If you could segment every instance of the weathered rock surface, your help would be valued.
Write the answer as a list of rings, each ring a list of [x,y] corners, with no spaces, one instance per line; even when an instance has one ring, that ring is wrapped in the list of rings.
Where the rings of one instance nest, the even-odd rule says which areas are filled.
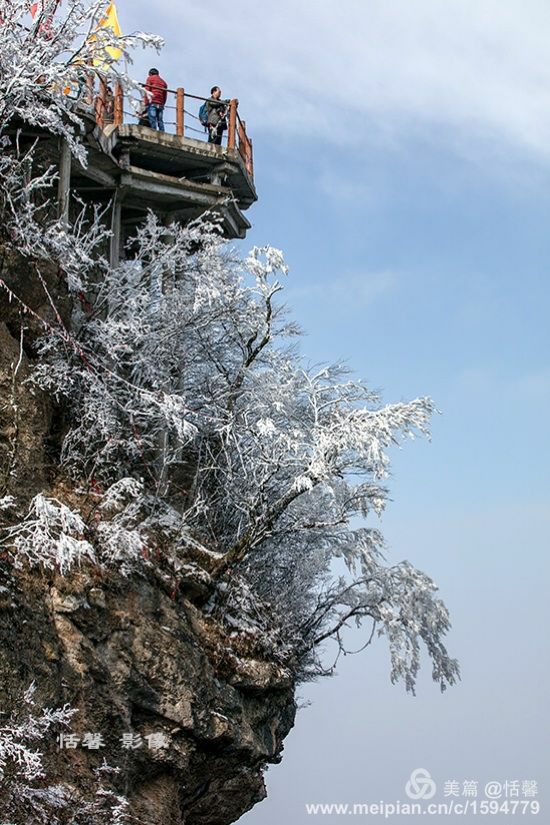
[[[68,702],[78,710],[69,730],[81,737],[87,732],[101,734],[104,744],[98,751],[84,748],[62,749],[54,742],[48,755],[49,781],[68,781],[82,789],[91,786],[92,770],[104,760],[123,769],[115,784],[131,800],[133,812],[149,825],[224,825],[233,821],[266,795],[262,775],[266,763],[278,761],[284,738],[293,724],[295,709],[292,680],[284,669],[272,663],[239,656],[218,626],[182,597],[176,601],[160,589],[154,580],[114,578],[92,570],[77,572],[69,578],[22,572],[3,576],[0,609],[0,674],[3,712],[9,712],[33,679],[39,687],[37,703],[56,707]],[[162,732],[169,744],[165,749],[153,749],[145,737]],[[123,749],[122,736],[131,733],[141,737],[141,747]]]
[[[59,417],[55,420],[54,406],[45,394],[28,382],[36,338],[44,331],[44,324],[53,321],[55,313],[48,296],[55,295],[56,309],[65,325],[69,323],[70,305],[64,284],[54,266],[43,267],[42,283],[33,272],[31,263],[4,250],[0,244],[0,397],[0,497],[9,494],[29,498],[46,487],[51,473],[52,451],[58,435]]]

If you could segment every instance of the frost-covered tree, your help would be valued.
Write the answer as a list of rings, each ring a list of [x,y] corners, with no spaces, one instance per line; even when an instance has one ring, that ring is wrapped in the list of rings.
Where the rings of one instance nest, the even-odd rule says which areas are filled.
[[[139,45],[158,47],[163,43],[160,38],[140,32],[118,37],[109,27],[100,25],[108,6],[106,0],[83,2],[79,0],[66,0],[61,8],[58,0],[41,0],[34,20],[29,16],[30,3],[26,0],[0,0],[0,76],[2,80],[2,92],[0,100],[0,135],[15,122],[44,128],[68,140],[74,153],[85,163],[85,152],[80,139],[83,125],[79,112],[91,104],[85,93],[86,83],[100,76],[109,85],[119,81],[127,88],[137,87],[123,68],[125,61],[113,59],[112,53],[119,50],[129,61],[131,57],[129,50]]]
[[[383,556],[384,539],[374,523],[388,501],[389,450],[404,440],[427,434],[434,406],[429,397],[388,405],[341,366],[307,367],[296,346],[299,331],[278,299],[287,270],[281,252],[269,247],[254,249],[244,259],[223,243],[216,219],[207,217],[186,226],[163,225],[152,213],[133,238],[125,260],[112,269],[100,254],[107,233],[99,212],[83,211],[71,228],[48,217],[46,208],[56,172],[34,167],[35,149],[18,152],[16,124],[19,118],[64,136],[83,163],[86,149],[79,132],[79,105],[60,92],[64,84],[77,83],[90,45],[82,24],[93,26],[102,7],[86,8],[74,2],[47,34],[36,25],[29,32],[20,28],[23,5],[0,0],[0,100],[6,149],[1,161],[0,210],[3,222],[2,247],[24,257],[51,307],[47,317],[32,317],[42,332],[34,344],[32,380],[64,409],[65,425],[60,451],[59,478],[71,477],[75,493],[69,506],[45,490],[29,502],[4,490],[2,542],[15,564],[33,564],[68,572],[75,563],[100,564],[135,576],[145,567],[177,577],[179,571],[198,571],[211,594],[204,608],[235,633],[243,633],[302,679],[328,671],[321,654],[325,640],[334,639],[344,651],[346,626],[367,622],[367,643],[376,633],[387,635],[391,658],[391,678],[414,690],[422,642],[431,658],[434,678],[443,690],[458,678],[458,663],[447,654],[443,641],[450,619],[433,581],[406,561],[389,566]],[[63,321],[43,272],[53,259],[60,266],[73,306],[70,322]],[[33,312],[0,275],[0,286],[23,315]],[[22,42],[28,46],[29,66],[20,51]]]

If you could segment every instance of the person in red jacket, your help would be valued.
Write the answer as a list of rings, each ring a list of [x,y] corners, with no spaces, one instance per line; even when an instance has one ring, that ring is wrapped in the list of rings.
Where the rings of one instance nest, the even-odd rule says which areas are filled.
[[[147,108],[147,112],[149,125],[152,129],[165,130],[163,118],[164,107],[167,99],[167,83],[160,75],[158,69],[151,67],[145,86],[144,102]]]

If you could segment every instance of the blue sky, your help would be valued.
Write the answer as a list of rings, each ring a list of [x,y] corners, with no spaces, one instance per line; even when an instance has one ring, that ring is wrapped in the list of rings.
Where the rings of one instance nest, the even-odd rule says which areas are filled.
[[[306,333],[301,349],[313,361],[345,359],[390,401],[430,394],[442,412],[434,422],[432,443],[415,442],[396,453],[391,484],[394,502],[381,522],[395,560],[406,558],[435,577],[454,618],[448,646],[461,661],[464,681],[442,697],[425,672],[415,699],[389,684],[387,655],[382,641],[363,655],[343,660],[338,676],[301,690],[313,704],[299,713],[281,764],[268,771],[269,798],[241,820],[248,825],[310,822],[304,802],[371,802],[404,798],[404,784],[414,767],[427,767],[436,779],[539,779],[541,801],[548,798],[548,534],[550,365],[548,339],[550,244],[550,5],[536,0],[346,0],[210,3],[118,5],[124,31],[139,28],[163,34],[168,42],[162,57],[137,54],[137,74],[156,64],[170,84],[201,94],[217,82],[226,96],[238,96],[254,142],[258,203],[248,213],[254,225],[247,242],[284,248],[291,268],[286,299]]]

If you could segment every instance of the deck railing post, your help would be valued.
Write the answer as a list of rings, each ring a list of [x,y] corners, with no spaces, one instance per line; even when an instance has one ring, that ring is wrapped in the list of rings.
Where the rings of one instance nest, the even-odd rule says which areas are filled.
[[[121,83],[117,82],[115,90],[114,107],[114,125],[118,127],[122,125],[124,120],[124,98],[123,89]]]
[[[239,120],[238,131],[238,136],[239,140],[238,145],[238,150],[245,164],[246,169],[250,176],[253,176],[252,144],[252,142],[246,132],[246,122],[243,120]]]
[[[90,71],[86,77],[86,94],[85,101],[88,105],[92,106],[94,102],[94,76]]]
[[[253,179],[254,177],[254,171],[253,150],[253,144],[252,139],[249,139],[250,155],[250,166],[249,171],[248,169],[251,178]]]
[[[98,96],[96,99],[96,123],[102,130],[105,125],[105,105],[107,93],[107,86],[104,79],[100,77],[99,86],[99,91]]]
[[[245,122],[238,120],[237,134],[238,136],[237,149],[244,161],[245,159],[245,152],[246,150],[245,145],[246,139],[245,126]]]
[[[228,149],[234,149],[236,144],[236,136],[237,114],[238,100],[233,98],[230,102],[229,113],[228,142]]]
[[[184,136],[184,96],[185,98],[184,88],[178,87],[176,91],[176,135],[182,137]]]

